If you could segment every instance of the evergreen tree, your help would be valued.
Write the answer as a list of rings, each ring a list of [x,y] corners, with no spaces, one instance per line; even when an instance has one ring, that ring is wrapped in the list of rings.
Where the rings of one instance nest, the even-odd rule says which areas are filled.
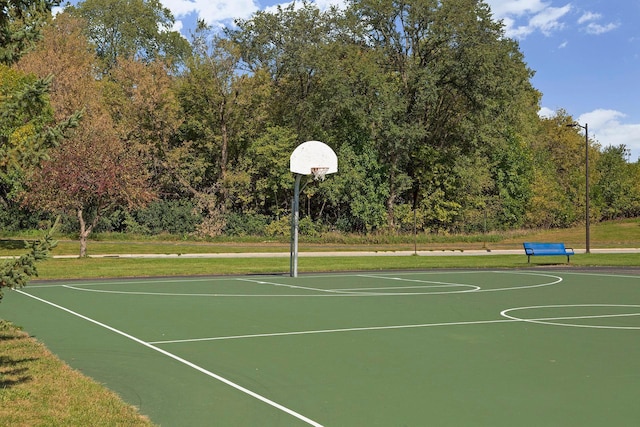
[[[26,170],[46,157],[47,150],[59,143],[68,129],[77,125],[80,115],[76,114],[66,120],[56,124],[53,120],[53,113],[49,104],[48,93],[51,82],[51,77],[39,79],[9,68],[14,64],[40,39],[42,26],[50,18],[51,8],[59,4],[59,1],[38,0],[34,1],[22,0],[0,0],[0,202],[6,206],[8,199],[16,194]],[[14,260],[4,262],[0,267],[0,290],[5,287],[11,288],[24,286],[31,277],[37,274],[35,262],[45,258],[49,251],[56,243],[48,236],[39,242],[31,244],[29,253]]]

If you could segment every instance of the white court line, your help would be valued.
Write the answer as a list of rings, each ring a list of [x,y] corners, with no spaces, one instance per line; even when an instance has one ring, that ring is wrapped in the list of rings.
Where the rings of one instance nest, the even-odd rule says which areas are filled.
[[[611,314],[580,316],[555,317],[545,318],[526,318],[514,316],[508,313],[513,312],[539,309],[562,308],[573,308],[596,307],[601,308],[605,307],[626,308],[631,308],[640,309],[640,305],[618,304],[577,304],[569,305],[565,304],[563,305],[533,306],[512,308],[504,310],[500,313],[503,317],[514,320],[545,325],[582,328],[601,329],[638,330],[640,326],[619,326],[597,325],[564,323],[556,322],[563,320],[576,320],[589,319],[606,318],[629,317],[640,316],[640,313],[631,313]]]
[[[346,292],[343,290],[335,290],[316,288],[294,285],[279,283],[258,280],[246,279],[237,279],[235,280],[249,282],[258,284],[269,285],[280,287],[284,287],[293,289],[297,289],[306,290],[324,293],[341,294],[345,294],[349,295],[353,294],[362,295],[379,295],[375,293]]]
[[[251,280],[249,279],[243,279],[236,276],[215,276],[210,277],[179,277],[162,279],[146,278],[142,277],[134,280],[122,279],[116,279],[108,281],[96,281],[92,280],[84,281],[73,281],[66,283],[47,283],[41,284],[33,283],[29,284],[29,289],[42,288],[67,287],[75,289],[80,286],[87,287],[106,285],[148,284],[165,283],[177,283],[186,284],[194,282],[212,282],[242,280]],[[492,274],[534,275],[558,278],[554,276],[542,274],[538,272],[525,270],[512,271],[502,270],[472,270],[454,271],[448,270],[446,271],[430,271],[396,272],[380,273],[376,275],[369,275],[373,278],[386,279],[392,279],[388,276],[442,275],[459,274],[483,274],[487,273]],[[361,277],[365,275],[359,274],[337,274],[330,273],[319,275],[301,275],[296,280],[316,279],[320,278],[324,279],[334,277],[338,278]],[[615,277],[640,278],[640,276],[631,276],[594,274],[562,271],[561,274],[588,275],[596,275],[606,277]],[[404,280],[409,281],[417,279],[401,279],[395,278],[395,280]],[[260,282],[256,275],[255,282]],[[463,285],[454,283],[452,285]]]
[[[397,289],[403,289],[420,288],[424,289],[454,287],[461,287],[474,288],[463,292],[470,292],[480,290],[482,287],[475,285],[463,284],[459,283],[436,281],[412,279],[407,279],[391,276],[389,277],[385,276],[369,275],[359,274],[357,277],[396,281],[420,283],[424,283],[426,286],[400,287],[378,288],[377,289],[384,289],[388,290]],[[345,291],[368,290],[376,289],[377,288],[353,288],[349,289],[341,289]],[[444,292],[447,293],[460,293],[460,291],[456,291],[454,292]]]
[[[476,321],[468,321],[439,323],[417,324],[384,326],[348,328],[303,331],[285,332],[241,335],[233,336],[214,337],[178,340],[157,341],[149,342],[152,344],[165,344],[210,341],[218,341],[238,339],[301,335],[323,334],[330,333],[358,332],[367,331],[390,330],[421,328],[447,326],[476,325],[481,324],[504,323],[517,322],[522,321],[517,319],[500,319],[496,320]]]
[[[425,281],[413,279],[405,279],[397,277],[380,275],[358,275],[358,277],[372,278],[384,280],[417,282],[434,283],[439,283],[443,285],[456,286],[475,286],[477,289],[458,291],[436,293],[436,292],[425,293],[425,295],[447,294],[462,293],[488,292],[507,291],[526,289],[549,286],[557,284],[563,281],[562,277],[549,274],[530,272],[515,272],[512,274],[547,277],[555,280],[550,282],[530,285],[517,286],[498,288],[484,289],[479,286],[454,283],[431,281]],[[394,294],[384,294],[387,295],[411,295],[398,293]],[[492,273],[501,273],[499,270]]]
[[[185,282],[225,281],[238,279],[236,275],[227,277],[205,277],[201,278],[183,277],[164,279],[141,278],[136,280],[125,280],[101,281],[73,282],[78,286],[92,286],[120,284],[143,284]],[[433,275],[452,274],[482,274],[486,273],[495,274],[511,274],[544,275],[539,272],[528,270],[466,270],[458,271],[447,270],[443,271],[429,271],[395,272],[381,273],[370,276],[387,280],[391,276]],[[564,271],[551,271],[549,272],[565,275],[579,275],[604,277],[623,278],[640,279],[640,275],[593,273],[584,272]],[[297,280],[333,277],[360,277],[360,274],[334,274],[330,273],[322,275],[300,275]],[[43,284],[31,283],[28,288],[40,288],[61,287],[66,286],[64,283],[56,284],[49,283]]]
[[[109,285],[146,284],[166,283],[201,282],[207,282],[214,281],[229,280],[229,277],[223,278],[206,277],[204,278],[179,277],[168,279],[157,279],[141,277],[139,279],[133,280],[119,279],[115,278],[110,281],[94,281],[89,279],[89,281],[71,281],[70,283],[80,286],[94,286]],[[65,287],[69,285],[63,283],[46,283],[41,285],[35,284],[29,284],[29,288],[42,288]]]
[[[381,290],[379,291],[390,290],[417,289],[427,289],[453,287],[463,287],[474,288],[468,291],[469,292],[482,289],[481,287],[472,285],[461,285],[438,285],[432,286],[426,285],[404,286],[383,287],[369,288],[341,288],[340,291],[347,291],[357,293],[360,291]],[[389,293],[376,293],[373,295],[389,295]],[[445,292],[448,293],[460,293],[459,291],[457,292]],[[426,296],[432,293],[425,293]]]
[[[19,293],[49,305],[106,329],[122,336],[173,359],[198,371],[227,385],[235,389],[267,404],[288,414],[310,425],[317,427],[323,427],[321,424],[306,417],[261,395],[239,385],[223,377],[205,369],[180,357],[124,332],[54,303],[35,296],[20,290],[15,291]]]
[[[381,297],[427,295],[440,295],[464,293],[483,292],[508,291],[548,286],[562,282],[562,277],[546,274],[527,272],[513,274],[546,277],[554,279],[554,281],[544,283],[520,286],[515,286],[503,288],[483,289],[479,286],[459,283],[435,281],[429,281],[414,279],[406,279],[398,277],[379,275],[354,275],[342,277],[359,277],[385,280],[433,284],[433,286],[425,286],[421,289],[454,287],[465,288],[471,288],[456,291],[428,292],[364,292],[358,291],[354,288],[348,289],[327,289],[272,282],[255,279],[232,278],[229,280],[261,284],[318,292],[318,295],[310,294],[220,294],[214,293],[208,294],[168,293],[133,291],[116,291],[98,290],[68,285],[62,285],[62,287],[79,291],[115,294],[147,295],[164,296],[183,296],[190,297],[194,296],[221,297],[241,297],[248,298],[263,297],[267,298],[290,297],[306,298],[313,297]],[[366,291],[372,288],[361,288]],[[396,289],[403,289],[401,286]]]
[[[356,277],[371,278],[385,280],[392,280],[397,281],[412,282],[430,284],[438,285],[439,287],[450,286],[471,286],[476,287],[476,285],[470,285],[458,283],[451,282],[433,281],[428,280],[408,279],[390,276],[390,277],[385,276],[371,275],[367,275],[361,274]]]
[[[400,287],[378,288],[352,288],[348,289],[344,288],[336,289],[326,289],[307,287],[301,286],[256,280],[246,279],[238,279],[236,280],[289,288],[294,289],[299,289],[319,292],[324,293],[338,294],[342,296],[388,296],[393,294],[382,292],[361,292],[366,291],[404,289],[421,289],[447,287],[466,287],[475,288],[471,290],[477,290],[481,288],[479,287],[471,285],[453,284],[447,284],[432,286],[412,286]],[[407,281],[423,283],[439,283],[437,282],[426,282],[418,280],[406,280]],[[373,276],[355,276],[358,277],[375,277]],[[404,280],[406,279],[395,279],[398,280]]]
[[[203,282],[231,281],[241,279],[237,276],[222,276],[200,277],[191,277],[180,276],[173,278],[167,278],[163,279],[142,277],[134,280],[128,279],[116,279],[108,281],[101,281],[88,279],[85,281],[74,281],[67,283],[48,283],[42,284],[30,283],[28,288],[41,288],[64,287],[71,284],[78,286],[93,286],[108,285],[145,284],[168,283]],[[461,274],[501,273],[508,273],[517,274],[521,272],[530,274],[536,272],[528,271],[520,271],[514,272],[506,271],[476,270],[452,271],[449,270],[445,271],[431,271],[397,272],[381,273],[371,277],[388,278],[384,275],[404,276],[419,275]],[[362,276],[359,274],[341,274],[327,273],[329,274],[303,275],[296,278],[296,280],[326,278],[334,277],[341,278]],[[258,276],[252,276],[258,280]]]
[[[159,296],[184,297],[216,297],[223,298],[227,297],[246,298],[280,298],[284,297],[291,298],[316,298],[339,297],[360,297],[383,296],[395,296],[418,295],[423,295],[423,293],[378,293],[338,292],[319,294],[316,295],[312,294],[220,294],[212,293],[208,294],[198,293],[176,293],[154,292],[132,291],[121,291],[85,288],[67,285],[62,285],[63,288],[77,291],[108,294],[125,295]]]
[[[382,326],[349,328],[316,330],[252,334],[229,336],[186,339],[175,340],[155,341],[150,342],[150,344],[166,344],[233,340],[240,339],[261,338],[317,334],[338,333],[371,331],[409,329],[435,327],[476,325],[519,322],[526,323],[534,323],[572,327],[585,327],[615,329],[640,329],[640,327],[593,326],[589,326],[555,323],[551,323],[551,321],[565,320],[578,320],[604,318],[627,317],[640,316],[640,313],[614,314],[555,317],[526,319],[528,318],[520,318],[506,314],[510,311],[522,309],[520,308],[505,309],[500,313],[505,319],[479,321],[468,321],[437,323]],[[626,307],[640,307],[640,306],[623,306]],[[574,307],[569,305],[565,307]],[[536,308],[545,307],[541,306]]]

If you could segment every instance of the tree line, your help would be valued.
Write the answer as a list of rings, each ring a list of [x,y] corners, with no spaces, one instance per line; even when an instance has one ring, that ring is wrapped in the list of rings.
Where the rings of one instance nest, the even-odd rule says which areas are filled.
[[[302,232],[317,233],[326,230],[357,233],[418,231],[423,232],[474,232],[522,227],[567,227],[585,220],[585,138],[569,113],[560,110],[551,118],[538,117],[540,94],[531,84],[531,71],[516,41],[506,37],[503,24],[495,20],[488,5],[480,0],[350,0],[346,9],[320,10],[307,0],[251,16],[219,30],[200,21],[187,40],[171,29],[175,18],[156,0],[85,0],[50,18],[49,11],[56,1],[3,0],[0,42],[0,202],[5,208],[0,220],[4,229],[30,228],[61,212],[84,241],[94,229],[147,233],[172,232],[214,236],[224,234],[287,234],[294,183],[287,163],[294,147],[307,140],[323,140],[338,154],[340,171],[325,181],[307,185],[301,200]],[[640,163],[630,161],[626,146],[602,146],[598,141],[588,140],[591,221],[640,216]],[[27,19],[36,19],[39,25],[26,25]]]

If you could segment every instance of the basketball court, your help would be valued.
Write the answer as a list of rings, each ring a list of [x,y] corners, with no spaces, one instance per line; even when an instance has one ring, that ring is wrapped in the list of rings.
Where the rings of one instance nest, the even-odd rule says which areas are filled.
[[[6,293],[0,316],[23,327],[70,365],[112,389],[159,425],[219,426],[446,426],[635,425],[640,418],[640,380],[640,282],[638,272],[566,269],[387,272],[288,276],[283,275],[125,280],[36,282],[21,290]]]

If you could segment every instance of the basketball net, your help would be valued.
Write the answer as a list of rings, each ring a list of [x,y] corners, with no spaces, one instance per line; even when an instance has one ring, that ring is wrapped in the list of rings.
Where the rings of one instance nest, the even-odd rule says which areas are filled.
[[[325,178],[325,176],[329,169],[328,167],[312,167],[311,169],[311,173],[316,181],[323,181]]]

